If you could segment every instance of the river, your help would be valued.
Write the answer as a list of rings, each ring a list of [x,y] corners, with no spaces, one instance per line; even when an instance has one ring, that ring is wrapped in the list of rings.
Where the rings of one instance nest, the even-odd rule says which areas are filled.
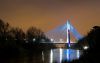
[[[79,58],[82,53],[83,52],[79,50],[69,49],[64,49],[60,48],[58,49],[54,49],[43,51],[42,52],[42,57],[43,63],[62,63],[64,61],[71,61],[76,59],[80,59]]]

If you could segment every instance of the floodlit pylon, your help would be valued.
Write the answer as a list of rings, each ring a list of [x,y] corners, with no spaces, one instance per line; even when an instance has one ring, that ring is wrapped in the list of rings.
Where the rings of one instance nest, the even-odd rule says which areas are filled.
[[[70,47],[70,27],[69,20],[67,20],[67,39],[68,47]]]
[[[66,25],[67,29],[67,40],[66,40],[68,44],[68,48],[69,47],[71,46],[70,42],[71,44],[70,39],[70,32],[75,36],[76,40],[78,40],[82,38],[82,37],[77,31],[70,23],[70,20],[67,20],[67,27]]]
[[[82,38],[82,37],[73,26],[70,22],[70,20],[66,20],[68,21],[66,23],[62,25],[57,27],[58,28],[54,28],[53,30],[47,32],[46,35],[48,38],[52,38],[54,41],[59,42],[60,39],[65,40],[65,43],[68,43],[70,48],[71,38],[70,32],[72,35],[73,33],[73,35],[77,41],[78,40]],[[67,38],[66,36],[67,34]],[[66,38],[65,39],[65,37],[66,37]]]

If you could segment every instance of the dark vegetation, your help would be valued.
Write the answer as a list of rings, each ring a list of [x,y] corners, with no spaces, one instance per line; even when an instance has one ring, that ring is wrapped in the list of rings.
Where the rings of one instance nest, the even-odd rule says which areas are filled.
[[[70,63],[100,63],[100,26],[94,26],[93,29],[91,29],[89,33],[83,38],[80,40],[79,39],[78,45],[85,46],[86,45],[90,47],[86,50],[84,50],[84,52],[82,56],[81,56],[79,60],[75,60]],[[67,63],[66,61],[65,63]]]
[[[10,26],[9,23],[6,23],[2,20],[0,20],[0,63],[38,63],[42,63],[42,54],[41,54],[43,50],[44,50],[48,47],[44,47],[46,46],[39,44],[43,41],[46,42],[50,42],[50,40],[45,36],[44,32],[43,32],[39,29],[38,29],[35,27],[30,27],[25,33],[22,29],[18,28],[15,28]],[[25,62],[24,61],[25,59]]]

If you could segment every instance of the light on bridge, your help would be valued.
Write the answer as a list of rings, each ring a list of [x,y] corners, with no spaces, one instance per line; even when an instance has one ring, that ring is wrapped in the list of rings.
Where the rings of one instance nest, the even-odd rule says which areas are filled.
[[[33,38],[33,42],[37,41],[35,40],[37,39]]]
[[[83,49],[86,50],[90,47],[87,46],[84,46]]]
[[[52,39],[50,39],[52,43],[53,41],[55,40],[51,38]]]
[[[60,42],[63,42],[63,39],[60,39]]]

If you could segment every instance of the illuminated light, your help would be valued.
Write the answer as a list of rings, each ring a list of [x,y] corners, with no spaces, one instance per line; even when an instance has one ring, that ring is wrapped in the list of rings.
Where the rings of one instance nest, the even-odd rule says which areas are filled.
[[[63,39],[60,39],[60,42],[63,42]]]
[[[53,50],[51,48],[50,55],[50,63],[53,63]]]
[[[77,59],[79,59],[80,55],[80,51],[78,49],[77,51]]]
[[[61,38],[65,37],[64,39],[66,39],[66,42],[63,43],[67,43],[68,46],[70,46],[68,48],[70,48],[71,47],[71,43],[76,43],[76,42],[72,42],[70,38],[71,38],[71,35],[70,35],[71,32],[72,34],[75,37],[76,40],[78,40],[82,38],[82,36],[77,32],[77,29],[74,28],[73,25],[70,22],[69,20],[67,20],[67,23],[65,23],[64,25],[62,25],[46,33],[46,34],[49,38],[54,38],[55,40],[52,39],[49,40],[54,41],[52,43],[58,43],[58,40],[59,40],[59,43],[61,43],[62,40]],[[68,49],[66,50],[67,53],[65,53],[68,61],[70,61],[71,60],[72,54],[71,53],[72,53],[71,49]],[[77,54],[75,57],[77,56],[78,58],[80,54],[78,50],[77,53],[74,53]],[[56,38],[57,38],[57,41],[56,41]],[[86,47],[84,49],[87,49]],[[61,36],[59,37],[59,36]],[[67,36],[66,36],[67,35]],[[66,37],[65,37],[66,36]],[[61,53],[60,53],[61,54]],[[61,56],[60,56],[61,57]],[[61,59],[61,58],[60,59]],[[60,61],[61,61],[61,60]]]
[[[62,63],[62,54],[63,50],[61,48],[59,49],[60,53],[60,63]]]
[[[35,40],[37,39],[33,38],[33,42],[37,41]]]
[[[67,44],[69,41],[68,37],[67,39],[68,35],[68,29],[70,33],[71,31],[72,34],[76,39],[77,40],[81,39],[83,36],[82,36],[77,32],[77,28],[76,30],[75,28],[70,22],[70,20],[67,20],[67,23],[64,24],[46,33],[47,37],[51,38],[55,38],[55,41],[57,36],[57,39],[61,39],[60,38],[65,37],[66,34],[67,36],[66,38],[67,42],[66,40]],[[52,37],[52,35],[53,35],[53,36]],[[58,37],[59,36],[61,37]]]
[[[52,39],[50,39],[52,43],[53,41],[55,40],[51,38]]]
[[[85,49],[83,50],[86,50],[90,47],[87,46],[82,47]]]

